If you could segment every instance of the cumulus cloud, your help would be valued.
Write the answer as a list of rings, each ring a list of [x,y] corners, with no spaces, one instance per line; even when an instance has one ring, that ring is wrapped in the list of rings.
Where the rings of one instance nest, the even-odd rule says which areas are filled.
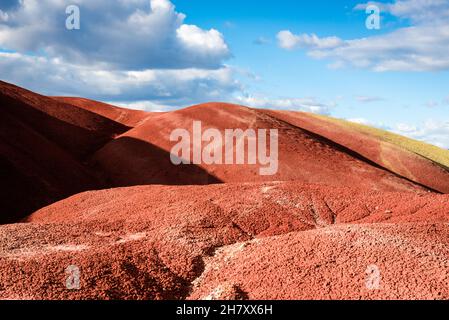
[[[240,85],[234,78],[234,69],[224,66],[215,70],[193,68],[183,69],[150,69],[135,71],[103,69],[96,65],[90,66],[71,64],[66,63],[56,58],[49,58],[24,55],[19,53],[0,53],[0,70],[2,70],[2,78],[8,82],[19,83],[26,88],[51,95],[68,95],[83,96],[106,101],[151,101],[156,105],[164,107],[168,105],[180,107],[209,100],[219,100],[230,95],[235,91],[240,89]]]
[[[302,111],[314,113],[325,114],[329,114],[331,109],[337,104],[334,102],[326,103],[318,101],[316,98],[285,98],[273,99],[265,97],[259,97],[248,95],[243,96],[236,97],[236,102],[240,104],[246,105],[251,107],[258,108],[278,109],[296,111]]]
[[[397,17],[411,20],[413,26],[401,28],[389,33],[381,35],[349,40],[344,40],[337,37],[321,37],[305,34],[295,35],[291,31],[285,30],[278,33],[278,43],[281,48],[288,49],[303,48],[307,50],[310,57],[317,59],[332,59],[331,67],[338,68],[349,65],[360,68],[367,68],[378,72],[391,71],[422,71],[449,70],[449,56],[445,53],[449,51],[449,1],[443,0],[398,0],[391,4],[379,4],[385,11]],[[364,9],[367,4],[360,4],[355,9]]]
[[[3,11],[1,17],[7,17],[7,21],[0,26],[0,47],[21,52],[33,52],[79,64],[105,63],[118,69],[135,70],[153,68],[218,68],[230,55],[229,49],[221,33],[214,29],[204,30],[197,26],[184,24],[185,15],[176,11],[174,5],[168,0],[134,0],[130,1],[90,0],[75,0],[71,1],[55,0],[22,0],[19,6]],[[78,5],[81,13],[81,29],[73,31],[65,29],[66,7],[70,4]]]
[[[180,107],[204,101],[226,99],[241,86],[235,79],[235,71],[224,63],[231,53],[222,34],[216,29],[203,29],[198,26],[184,23],[186,15],[178,12],[170,0],[21,0],[1,0],[0,9],[0,78],[44,94],[57,95],[83,96],[100,100],[123,102],[133,106],[139,105],[152,110],[169,106]],[[65,24],[67,16],[65,8],[69,5],[76,5],[80,7],[81,30],[67,30]]]

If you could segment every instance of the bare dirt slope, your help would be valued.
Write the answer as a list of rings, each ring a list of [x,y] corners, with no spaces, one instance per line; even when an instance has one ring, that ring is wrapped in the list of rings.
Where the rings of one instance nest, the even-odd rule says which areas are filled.
[[[129,130],[125,126],[102,117],[97,114],[52,99],[0,81],[0,170],[1,174],[0,213],[0,223],[13,222],[46,205],[78,192],[98,188],[100,184],[85,165],[92,153],[119,134]]]
[[[210,184],[218,181],[227,182],[281,181],[292,180],[310,183],[320,183],[328,185],[343,186],[357,185],[362,188],[390,191],[418,191],[422,188],[391,172],[380,167],[349,149],[324,137],[268,115],[262,111],[241,106],[221,103],[209,103],[158,115],[120,136],[103,147],[94,157],[114,185],[121,186],[152,184]],[[169,154],[175,143],[170,141],[170,133],[177,128],[190,130],[192,136],[192,126],[194,121],[201,121],[203,129],[217,128],[224,134],[225,129],[277,129],[279,136],[279,168],[276,175],[264,176],[259,174],[260,165],[202,165],[196,170],[191,170],[191,166],[176,166],[171,163]]]
[[[362,131],[348,123],[345,122],[301,112],[279,111],[265,110],[266,113],[286,122],[327,138],[353,151],[370,160],[380,166],[410,180],[426,186],[434,190],[444,193],[449,193],[449,172],[447,167],[428,158],[392,142],[386,141],[368,132]]]
[[[51,97],[54,99],[61,102],[76,106],[78,107],[100,115],[104,117],[131,128],[135,127],[147,118],[152,116],[154,113],[138,110],[132,110],[124,108],[117,107],[112,105],[90,99],[73,97]]]

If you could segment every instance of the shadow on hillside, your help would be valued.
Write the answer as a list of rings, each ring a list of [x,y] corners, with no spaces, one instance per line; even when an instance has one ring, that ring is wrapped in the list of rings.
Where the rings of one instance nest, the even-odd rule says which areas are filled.
[[[60,159],[51,159],[52,163],[43,163],[41,157],[35,157],[28,156],[25,163],[31,168],[23,168],[24,162],[14,163],[17,155],[21,159],[25,154],[12,154],[12,160],[4,157],[11,157],[11,153],[4,154],[0,147],[0,224],[5,224],[19,222],[30,214],[46,206],[81,192],[109,188],[142,185],[203,185],[220,183],[222,182],[199,167],[194,165],[174,166],[170,161],[170,154],[164,150],[142,141],[129,138],[119,138],[114,144],[126,146],[127,152],[120,156],[121,164],[116,164],[117,158],[113,157],[107,159],[101,165],[92,161],[88,164],[81,164],[77,167],[69,166],[63,161],[58,162]],[[74,173],[69,170],[92,171],[92,179],[88,179],[84,172]],[[52,167],[65,170],[51,170]]]
[[[76,158],[80,160],[87,158],[94,152],[116,136],[129,130],[130,128],[114,121],[87,110],[43,96],[32,93],[20,97],[21,91],[17,92],[13,90],[4,94],[0,91],[0,112],[8,114],[54,143]],[[39,105],[50,113],[60,114],[58,118],[41,110],[32,104]],[[83,127],[75,123],[85,121],[87,124]],[[88,128],[93,125],[96,128]],[[14,95],[18,95],[17,99]]]
[[[170,159],[170,153],[145,141],[129,137],[120,137],[107,145],[96,154],[94,167],[105,174],[103,177],[107,182],[107,184],[117,187],[140,185],[152,185],[156,184],[165,185],[203,185],[223,183],[223,182],[202,168],[196,165],[173,165]]]
[[[97,165],[91,160],[97,150],[109,145],[117,145],[114,137],[129,130],[130,128],[94,113],[71,106],[8,84],[3,84],[3,91],[0,91],[0,224],[19,222],[28,215],[41,208],[80,192],[123,186],[131,186],[141,184],[162,184],[175,185],[220,183],[221,182],[200,168],[193,166],[178,168],[171,166],[169,153],[142,141],[128,138],[118,138],[118,145],[128,146],[128,152],[119,155],[126,167],[121,166],[120,183],[116,179],[116,169]],[[144,167],[141,173],[135,170],[141,163],[148,163],[150,168]],[[84,120],[89,124],[83,126]],[[109,163],[115,159],[108,159]]]

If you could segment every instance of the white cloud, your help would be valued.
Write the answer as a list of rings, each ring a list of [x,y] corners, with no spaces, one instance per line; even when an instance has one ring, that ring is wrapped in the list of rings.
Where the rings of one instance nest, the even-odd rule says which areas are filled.
[[[277,35],[277,37],[280,47],[286,49],[291,50],[297,48],[329,49],[338,47],[344,44],[342,40],[336,37],[319,38],[316,34],[307,35],[309,34],[295,35],[289,30],[280,31]]]
[[[387,12],[397,17],[405,19],[409,19],[414,22],[421,23],[435,22],[436,21],[440,22],[449,17],[449,9],[447,0],[398,0],[393,3],[388,3],[372,2],[359,4],[354,8],[357,10],[364,10],[370,4],[375,4],[380,8],[382,12]]]
[[[198,27],[194,25],[186,25],[184,24],[177,29],[177,36],[183,45],[192,51],[192,53],[197,52],[197,54],[202,54],[203,49],[207,53],[205,54],[219,55],[224,52],[228,52],[228,47],[223,38],[222,34],[216,30],[212,29],[208,31],[203,30]]]
[[[390,127],[383,122],[374,122],[369,120],[365,118],[360,117],[358,118],[345,118],[344,120],[358,124],[360,124],[368,126],[373,127],[384,130],[391,131],[392,131],[391,127]]]
[[[237,103],[245,105],[256,108],[283,109],[283,110],[300,111],[323,114],[329,114],[332,107],[336,106],[335,102],[325,103],[319,101],[315,98],[284,98],[274,99],[263,97],[259,97],[247,95],[245,96],[241,96],[236,98]]]
[[[280,47],[284,49],[290,50],[295,48],[297,44],[298,40],[298,38],[288,30],[283,30],[285,31],[280,31],[277,35],[278,42]]]
[[[23,0],[17,8],[6,11],[8,21],[0,26],[0,47],[24,53],[26,52],[43,53],[47,56],[79,64],[106,63],[111,67],[122,69],[175,68],[219,68],[224,60],[230,57],[230,51],[220,32],[214,29],[204,30],[197,26],[184,24],[185,15],[176,11],[174,5],[168,0],[135,0],[131,1],[89,0],[78,0],[70,2],[61,0]],[[81,15],[81,29],[74,31],[65,29],[65,9],[68,4],[75,4],[79,6]]]
[[[363,103],[369,103],[381,101],[385,100],[381,97],[375,96],[356,96],[355,98],[358,102]]]
[[[434,145],[445,149],[449,149],[449,122],[437,121],[429,119],[418,125],[414,125],[406,123],[398,123],[393,126],[389,126],[382,123],[375,123],[364,118],[350,118],[345,120],[355,123],[374,127],[385,130],[407,137]]]
[[[449,122],[445,122],[432,120],[428,120],[418,126],[401,123],[403,124],[397,124],[395,128],[392,129],[392,131],[402,135],[404,135],[417,140],[424,141],[431,144],[438,146],[442,148],[449,149]]]
[[[9,18],[9,16],[5,11],[4,13],[1,9],[0,11],[0,22],[7,22]]]
[[[387,5],[380,5],[392,14],[400,18],[407,18],[414,22],[413,26],[401,28],[392,32],[381,35],[349,40],[343,40],[336,37],[319,38],[314,34],[304,34],[296,35],[289,31],[282,31],[278,34],[279,46],[285,49],[306,48],[310,57],[317,59],[333,59],[329,67],[340,68],[346,65],[351,65],[358,68],[367,68],[378,72],[391,71],[422,71],[449,70],[449,55],[445,54],[449,51],[449,1],[435,0],[403,0]],[[357,9],[363,8],[367,5],[357,5]]]
[[[176,11],[174,5],[168,0],[72,0],[22,0],[2,7],[0,19],[8,21],[0,25],[0,78],[35,91],[53,95],[74,95],[109,101],[144,102],[145,107],[152,109],[170,106],[182,107],[187,105],[210,100],[225,100],[241,87],[235,77],[236,71],[223,63],[231,54],[222,34],[216,29],[205,30],[195,25],[183,23],[187,16]],[[66,7],[70,4],[79,5],[81,18],[81,29],[73,31],[65,29]]]
[[[345,120],[348,120],[346,121],[352,122],[358,124],[367,125],[369,126],[373,126],[373,124],[368,120],[364,118],[350,118]]]
[[[112,105],[129,109],[136,110],[140,110],[152,112],[163,112],[170,111],[174,109],[174,107],[167,105],[160,104],[150,101],[127,102],[119,101],[110,101],[106,103],[108,103]]]
[[[235,91],[240,89],[240,85],[234,78],[234,69],[225,66],[214,70],[190,68],[186,69],[150,69],[138,71],[128,71],[112,70],[96,66],[86,66],[66,63],[56,58],[50,58],[30,56],[17,53],[0,53],[0,67],[2,79],[14,83],[19,83],[26,88],[51,95],[70,95],[83,96],[105,101],[145,101],[150,100],[159,105],[170,105],[180,107],[199,102],[210,100],[219,100],[230,95]]]

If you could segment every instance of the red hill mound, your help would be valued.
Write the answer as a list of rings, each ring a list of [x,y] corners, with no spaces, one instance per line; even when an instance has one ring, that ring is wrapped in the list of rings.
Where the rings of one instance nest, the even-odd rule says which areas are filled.
[[[447,168],[425,157],[387,141],[383,141],[372,135],[368,134],[364,134],[347,125],[343,122],[337,122],[324,118],[301,112],[277,111],[265,110],[266,113],[294,125],[308,130],[333,141],[357,153],[376,164],[410,180],[442,193],[449,193],[449,172]]]
[[[268,115],[262,111],[241,106],[217,103],[210,103],[155,116],[107,144],[95,154],[96,159],[114,185],[121,186],[152,184],[156,183],[165,184],[205,184],[217,181],[231,182],[282,181],[290,180],[338,186],[351,186],[356,185],[362,188],[390,191],[418,191],[424,189],[379,166],[355,152],[324,137]],[[276,175],[262,177],[259,173],[260,165],[200,165],[200,170],[191,171],[189,166],[176,166],[172,164],[168,155],[175,143],[170,141],[170,135],[176,128],[186,129],[192,134],[193,121],[201,121],[203,128],[217,128],[224,134],[224,129],[277,129],[279,133],[279,169]],[[153,157],[155,147],[163,157]]]
[[[104,103],[88,99],[83,98],[67,97],[51,97],[54,99],[61,102],[76,106],[80,108],[84,109],[102,116],[113,121],[121,124],[131,128],[136,126],[147,118],[152,116],[154,114],[144,111],[127,109],[114,106]]]
[[[129,130],[124,125],[117,123],[93,113],[26,90],[0,81],[0,169],[1,173],[0,223],[13,222],[41,207],[68,196],[83,191],[98,188],[100,184],[84,164],[89,158],[92,153],[119,134]]]

